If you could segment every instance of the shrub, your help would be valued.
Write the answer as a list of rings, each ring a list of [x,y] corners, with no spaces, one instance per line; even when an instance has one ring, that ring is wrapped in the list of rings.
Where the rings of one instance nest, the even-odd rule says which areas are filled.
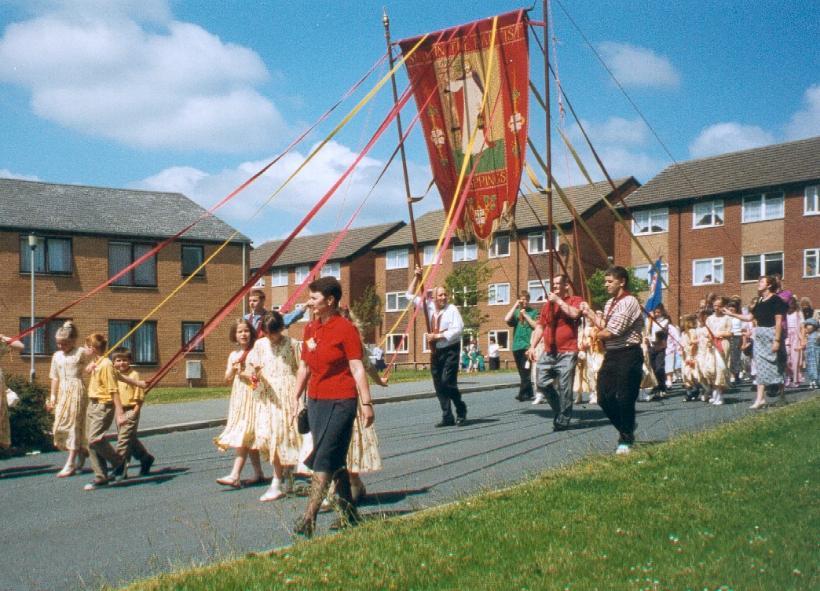
[[[48,393],[47,389],[42,386],[30,383],[24,378],[16,376],[7,376],[6,385],[19,395],[20,401],[15,408],[10,409],[10,415],[12,447],[20,451],[37,450],[48,451],[53,449],[51,431],[53,418],[45,410],[44,404]]]

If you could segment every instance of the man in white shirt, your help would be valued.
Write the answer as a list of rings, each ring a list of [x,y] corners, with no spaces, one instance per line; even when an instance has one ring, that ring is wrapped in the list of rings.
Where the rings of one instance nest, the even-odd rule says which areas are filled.
[[[435,389],[442,411],[442,419],[435,427],[442,427],[465,424],[467,412],[466,404],[462,400],[457,381],[460,353],[461,338],[463,331],[463,321],[457,306],[448,303],[447,289],[437,286],[433,291],[433,300],[426,302],[426,312],[430,320],[430,331],[426,336],[431,353],[431,372]],[[423,272],[420,267],[416,267],[414,277],[407,291],[407,299],[412,299],[415,305],[421,305],[422,299],[415,295],[416,286],[421,279]],[[455,418],[452,410],[455,406]]]

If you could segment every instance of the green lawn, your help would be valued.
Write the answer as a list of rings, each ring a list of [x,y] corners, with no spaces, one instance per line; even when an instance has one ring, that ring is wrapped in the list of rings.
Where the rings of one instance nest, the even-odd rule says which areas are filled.
[[[254,556],[136,583],[131,589],[217,590],[318,589],[421,589],[694,590],[749,590],[770,591],[818,589],[818,494],[820,397],[695,435],[681,436],[669,443],[642,446],[630,456],[597,456],[542,475],[507,490],[468,498],[445,507],[390,521],[376,520],[341,535],[321,538],[263,556]]]

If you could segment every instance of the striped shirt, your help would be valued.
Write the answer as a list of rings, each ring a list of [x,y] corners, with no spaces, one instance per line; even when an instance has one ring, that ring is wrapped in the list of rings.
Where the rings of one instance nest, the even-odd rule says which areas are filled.
[[[604,314],[606,321],[606,330],[614,335],[603,342],[606,350],[617,350],[641,344],[644,327],[644,319],[640,304],[634,296],[627,295],[619,299],[612,298],[606,303]]]

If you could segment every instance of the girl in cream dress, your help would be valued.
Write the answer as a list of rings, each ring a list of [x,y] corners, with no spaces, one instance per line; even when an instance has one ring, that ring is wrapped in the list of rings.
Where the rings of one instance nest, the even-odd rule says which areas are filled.
[[[0,449],[10,447],[11,443],[11,433],[9,415],[9,411],[7,403],[5,377],[0,367]],[[5,335],[0,335],[0,355],[4,352],[5,347],[13,348],[21,351],[24,347],[22,342],[13,340]]]
[[[226,382],[232,385],[227,422],[224,431],[213,441],[222,452],[232,447],[236,454],[231,473],[227,476],[217,479],[218,484],[234,488],[240,488],[242,484],[239,476],[249,456],[256,477],[246,484],[257,484],[264,480],[260,458],[259,444],[266,439],[266,429],[257,436],[257,412],[261,405],[259,400],[262,389],[258,386],[258,381],[251,368],[255,363],[253,356],[253,348],[256,337],[256,332],[248,320],[240,319],[231,327],[230,338],[241,347],[229,355],[225,377]]]
[[[587,379],[591,393],[589,404],[597,404],[597,376],[603,363],[604,351],[603,344],[598,338],[598,334],[599,330],[591,323],[587,323],[587,327],[585,330],[585,338],[587,342]],[[597,309],[596,316],[603,321],[603,312]]]
[[[86,411],[88,404],[88,398],[82,378],[86,366],[93,358],[92,352],[84,347],[77,347],[78,330],[71,321],[67,321],[55,334],[56,344],[59,350],[53,355],[49,375],[51,382],[50,395],[45,408],[54,412],[53,437],[55,447],[69,452],[66,464],[56,477],[71,477],[81,468],[88,454],[88,444],[86,430]]]
[[[713,303],[714,313],[705,319],[704,326],[706,334],[701,333],[701,343],[707,342],[709,347],[705,354],[701,357],[702,361],[701,371],[705,381],[708,381],[712,388],[712,396],[709,402],[714,405],[723,405],[723,393],[729,384],[730,378],[729,364],[731,341],[731,318],[725,314],[724,309],[726,302],[725,298],[719,296]]]

